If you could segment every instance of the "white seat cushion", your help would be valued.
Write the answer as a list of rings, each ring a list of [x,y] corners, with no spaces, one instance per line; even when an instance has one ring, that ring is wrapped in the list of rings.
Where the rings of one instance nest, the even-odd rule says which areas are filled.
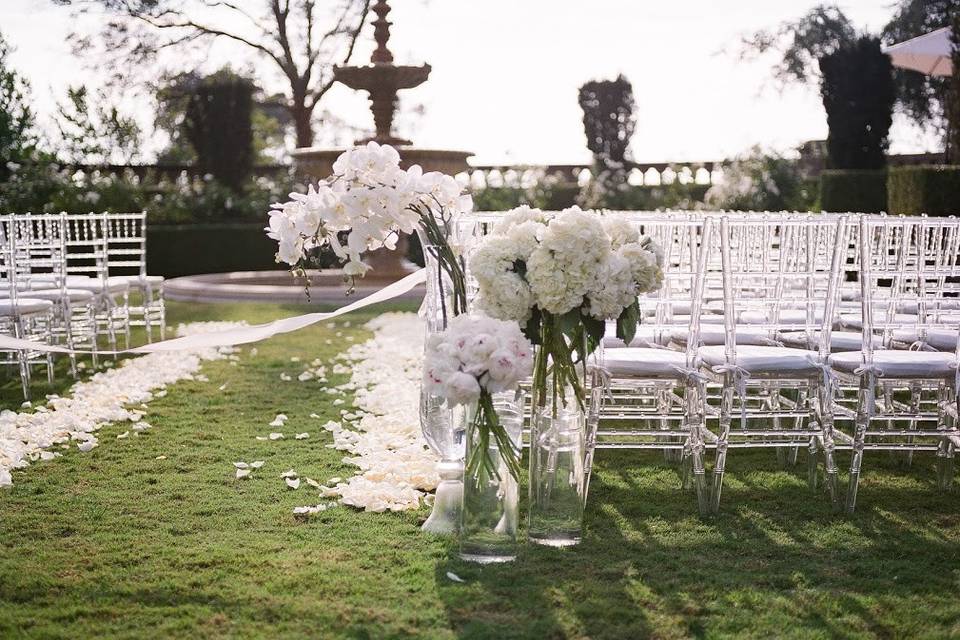
[[[103,283],[99,279],[80,276],[72,276],[67,279],[67,286],[70,288],[81,289],[98,293],[104,290]],[[115,280],[111,278],[107,284],[109,293],[122,293],[129,290],[129,285],[123,280]]]
[[[807,321],[807,313],[805,309],[786,309],[780,308],[778,323],[785,325],[804,325]],[[764,311],[745,311],[740,314],[738,322],[744,324],[764,324],[771,323],[772,311],[762,310]],[[823,319],[823,309],[815,309],[813,315],[813,322],[819,325]]]
[[[615,376],[624,377],[663,377],[676,378],[682,376],[678,371],[686,366],[686,358],[683,353],[665,349],[631,348],[613,349],[605,353],[603,366]]]
[[[831,341],[830,350],[834,352],[851,351],[859,351],[862,347],[862,336],[860,332],[844,331],[831,331],[830,335]],[[814,349],[818,348],[821,332],[817,331],[811,334],[812,343],[808,345],[807,333],[800,331],[792,331],[779,334],[779,339],[787,346],[797,348],[807,348]],[[873,343],[875,348],[880,348],[882,344],[881,336],[873,336]]]
[[[873,352],[874,363],[884,377],[927,378],[942,378],[951,377],[956,374],[956,369],[952,367],[956,361],[955,355],[950,353],[922,351],[896,350],[881,350]],[[833,368],[843,372],[852,373],[863,364],[863,355],[858,352],[832,354],[828,361]]]
[[[840,324],[845,327],[856,329],[862,329],[862,317],[860,313],[845,313],[840,315]],[[906,324],[916,323],[917,317],[911,314],[895,314],[894,322]],[[886,316],[880,317],[874,314],[874,322],[881,320],[886,323]]]
[[[64,292],[59,289],[42,289],[38,290],[34,289],[24,293],[32,298],[54,301],[60,301],[64,296]],[[89,302],[95,297],[93,292],[80,289],[73,289],[71,288],[66,290],[66,295],[70,302]]]
[[[927,329],[925,337],[925,344],[939,351],[947,351],[952,352],[956,350],[958,341],[958,331],[949,329]],[[893,340],[900,343],[911,344],[919,341],[920,337],[917,331],[909,330],[893,331]]]
[[[738,327],[736,331],[736,338],[737,344],[752,345],[773,345],[768,331],[747,327]],[[725,331],[722,326],[712,324],[701,326],[700,333],[701,343],[706,346],[723,345],[725,341]],[[677,328],[669,331],[669,340],[685,346],[689,333],[687,328]]]
[[[700,316],[700,325],[722,325],[724,321],[724,317],[721,315],[713,315],[705,314]],[[672,320],[672,324],[680,326],[689,326],[690,319],[690,315],[675,315]]]
[[[648,347],[652,344],[662,344],[666,341],[651,328],[641,326],[637,329],[636,333],[629,346],[630,347]],[[616,330],[615,325],[608,324],[606,333],[603,339],[603,344],[604,348],[618,349],[627,347],[621,339],[616,336]]]
[[[759,346],[746,345],[736,348],[736,364],[752,374],[799,373],[808,374],[816,373],[819,369],[816,363],[816,354],[808,350],[771,346]],[[698,353],[703,363],[711,367],[727,364],[725,346],[706,346],[699,349]]]
[[[164,276],[155,276],[149,275],[145,276],[133,275],[127,276],[112,276],[108,279],[112,282],[121,282],[125,283],[132,288],[141,288],[145,285],[149,285],[154,288],[164,283]]]
[[[944,311],[953,311],[960,310],[960,298],[943,298],[939,299],[925,299],[924,311],[928,315],[934,314],[937,310]],[[919,309],[919,303],[915,300],[899,302],[896,310],[900,313],[913,314],[917,314]]]
[[[9,316],[16,312],[21,314],[28,313],[38,313],[52,310],[53,305],[52,301],[33,298],[19,298],[15,304],[9,299],[0,299],[0,315]]]

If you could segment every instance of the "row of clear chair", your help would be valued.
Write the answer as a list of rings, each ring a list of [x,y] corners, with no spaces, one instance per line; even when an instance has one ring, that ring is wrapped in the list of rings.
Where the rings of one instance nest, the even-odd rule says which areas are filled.
[[[796,461],[800,450],[807,450],[809,484],[818,488],[821,479],[835,508],[854,511],[865,452],[884,449],[909,459],[917,451],[936,453],[939,488],[948,489],[953,479],[953,457],[960,440],[957,430],[957,349],[960,324],[960,224],[953,218],[778,213],[674,212],[606,212],[627,218],[665,250],[664,287],[640,299],[645,321],[630,346],[609,337],[597,357],[607,373],[599,422],[588,435],[588,450],[608,448],[662,449],[669,459],[681,462],[683,486],[695,488],[700,512],[705,515],[719,511],[728,456],[739,449],[773,449],[783,465]],[[496,219],[496,214],[482,214],[470,221],[470,233],[481,236]],[[845,491],[839,481],[837,453],[851,456],[850,472]],[[705,461],[713,453],[712,478],[708,482]]]
[[[146,269],[146,222],[144,213],[129,214],[34,214],[0,216],[0,298],[0,322],[5,333],[91,352],[94,366],[98,365],[98,348],[101,337],[111,351],[117,351],[121,337],[125,348],[130,346],[130,326],[144,326],[148,341],[152,341],[155,327],[164,338],[165,314],[162,278],[148,275]],[[9,351],[2,354],[3,362],[19,368],[24,395],[28,400],[32,366],[46,364],[48,380],[53,381],[53,362],[50,354]],[[77,357],[70,353],[70,374],[77,376]]]

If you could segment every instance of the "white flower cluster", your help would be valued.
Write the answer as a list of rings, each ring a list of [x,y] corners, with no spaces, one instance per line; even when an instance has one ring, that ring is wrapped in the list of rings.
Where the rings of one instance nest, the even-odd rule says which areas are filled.
[[[479,307],[492,317],[524,323],[530,318],[533,307],[558,315],[582,307],[586,314],[598,319],[615,319],[636,300],[638,294],[657,289],[662,281],[662,258],[654,244],[641,238],[635,226],[620,218],[603,216],[571,207],[554,216],[526,206],[507,213],[471,255],[470,266],[479,286]]]
[[[468,404],[479,399],[482,389],[495,393],[515,388],[521,379],[529,375],[532,369],[532,345],[523,335],[517,324],[480,315],[466,314],[453,318],[444,332],[430,336],[426,345],[423,381],[426,389],[453,404]]]
[[[466,195],[453,177],[437,172],[424,173],[416,164],[407,170],[401,170],[399,154],[393,147],[370,142],[365,146],[353,148],[340,155],[333,165],[333,175],[315,186],[311,184],[306,194],[292,193],[288,202],[273,205],[266,234],[280,244],[276,260],[300,267],[311,251],[328,245],[343,264],[344,274],[361,277],[370,267],[362,261],[362,252],[384,247],[394,249],[400,232],[411,233],[417,225],[420,215],[417,209],[428,210],[434,215],[453,216],[472,210],[472,199]],[[341,242],[339,233],[346,233],[346,243]]]

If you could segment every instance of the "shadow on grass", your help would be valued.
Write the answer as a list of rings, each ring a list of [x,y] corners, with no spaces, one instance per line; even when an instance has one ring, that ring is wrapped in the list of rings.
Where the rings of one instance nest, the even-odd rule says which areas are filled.
[[[905,471],[894,461],[878,455],[863,477],[861,510],[851,519],[835,514],[825,494],[806,487],[804,456],[796,468],[781,471],[770,452],[750,452],[731,457],[721,514],[707,521],[697,518],[694,494],[680,489],[677,471],[652,453],[601,452],[587,510],[585,541],[580,547],[562,551],[525,544],[515,564],[482,568],[453,559],[437,566],[438,588],[453,630],[462,638],[618,638],[777,635],[783,637],[899,637],[920,634],[949,634],[960,619],[960,607],[949,596],[957,587],[953,570],[960,558],[953,536],[958,517],[957,496],[936,493],[931,460],[919,455],[913,468]],[[446,577],[449,570],[468,581],[461,585]]]

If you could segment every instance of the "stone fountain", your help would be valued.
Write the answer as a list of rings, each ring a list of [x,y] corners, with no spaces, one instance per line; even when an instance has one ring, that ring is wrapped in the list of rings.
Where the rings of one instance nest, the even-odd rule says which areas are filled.
[[[335,80],[355,90],[368,91],[375,124],[375,134],[371,137],[357,140],[356,144],[363,144],[371,140],[383,144],[390,144],[398,149],[404,169],[416,163],[426,171],[438,171],[453,175],[468,169],[466,158],[473,154],[462,151],[415,148],[411,142],[393,134],[393,121],[398,102],[398,90],[415,88],[426,81],[431,70],[430,65],[413,66],[395,65],[393,56],[387,45],[391,24],[386,17],[390,10],[387,0],[378,0],[372,8],[377,17],[374,21],[376,48],[371,57],[371,64],[363,66],[339,66],[334,69]],[[344,149],[328,149],[311,147],[296,149],[293,154],[298,173],[306,178],[319,179],[328,176],[332,171],[332,164]]]

